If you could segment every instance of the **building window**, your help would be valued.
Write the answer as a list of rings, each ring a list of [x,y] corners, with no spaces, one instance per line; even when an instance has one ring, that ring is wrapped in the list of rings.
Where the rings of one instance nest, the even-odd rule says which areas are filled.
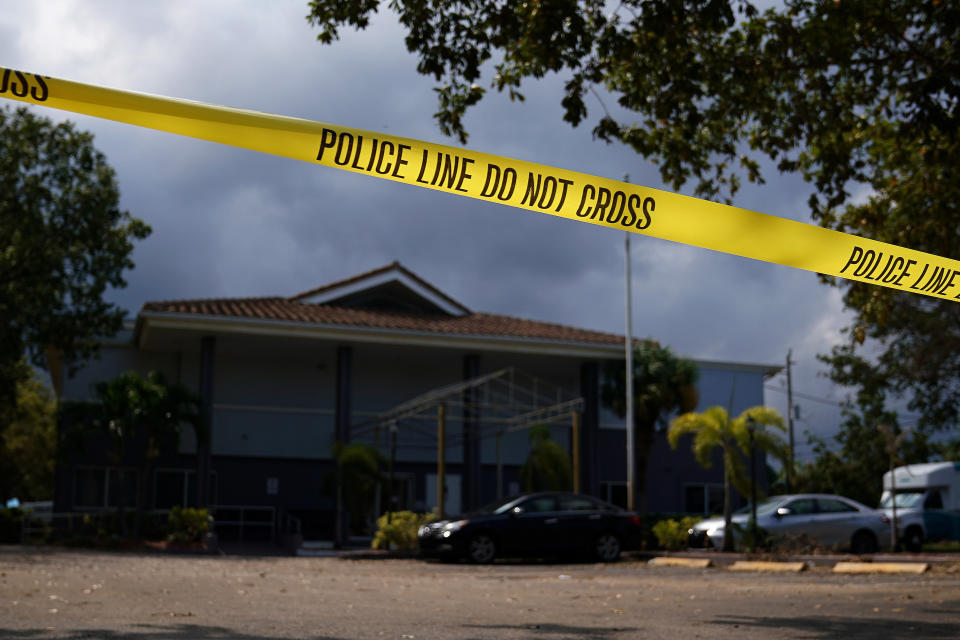
[[[701,515],[720,514],[723,509],[723,486],[716,484],[686,484],[684,487],[684,512]]]
[[[191,507],[197,507],[197,499],[196,474],[195,470],[181,469],[157,469],[154,476],[154,508],[161,509],[169,509],[174,506]],[[210,495],[208,499],[208,504],[216,504],[216,473],[210,471]]]
[[[119,507],[122,496],[124,506],[136,506],[138,491],[138,474],[136,470],[105,467],[80,467],[75,470],[73,506],[79,509],[102,509]]]
[[[606,481],[600,483],[601,498],[606,501],[625,509],[629,508],[627,504],[627,489],[625,481]]]

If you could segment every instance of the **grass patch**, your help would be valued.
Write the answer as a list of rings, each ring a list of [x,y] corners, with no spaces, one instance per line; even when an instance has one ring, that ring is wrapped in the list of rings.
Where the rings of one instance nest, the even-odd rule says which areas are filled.
[[[923,544],[922,551],[926,552],[941,553],[960,553],[960,541],[942,541],[938,542],[932,542]]]

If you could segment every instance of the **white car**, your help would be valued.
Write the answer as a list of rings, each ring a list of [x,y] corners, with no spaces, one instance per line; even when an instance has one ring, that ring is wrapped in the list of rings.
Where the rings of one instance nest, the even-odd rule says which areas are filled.
[[[757,504],[757,525],[773,537],[802,536],[828,548],[847,549],[857,554],[874,553],[879,547],[880,541],[890,539],[890,521],[883,513],[850,499],[841,496],[828,494],[794,494],[771,497]],[[688,531],[688,545],[693,548],[721,549],[724,531],[724,519],[720,517],[703,520]],[[731,520],[735,525],[734,538],[735,548],[741,548],[741,537],[749,525],[750,506],[737,511]]]

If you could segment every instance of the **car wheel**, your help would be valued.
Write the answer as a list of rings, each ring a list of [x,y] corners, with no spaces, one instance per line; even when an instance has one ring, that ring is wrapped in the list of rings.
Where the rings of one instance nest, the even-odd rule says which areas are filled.
[[[605,533],[600,535],[596,540],[595,545],[595,555],[597,559],[602,562],[613,562],[619,559],[621,552],[621,547],[620,542],[617,536],[609,533]]]
[[[851,543],[851,549],[852,553],[859,555],[875,553],[878,548],[877,538],[871,533],[866,531],[858,531],[853,537]]]
[[[905,533],[903,544],[908,551],[916,553],[922,551],[923,537],[922,530],[917,527],[909,527]]]
[[[469,560],[475,563],[482,564],[491,562],[496,557],[496,546],[495,542],[491,536],[486,534],[477,534],[470,539],[467,548],[467,555]]]

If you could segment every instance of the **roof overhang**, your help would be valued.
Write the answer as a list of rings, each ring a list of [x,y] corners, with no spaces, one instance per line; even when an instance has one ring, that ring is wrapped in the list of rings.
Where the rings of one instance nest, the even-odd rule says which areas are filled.
[[[139,314],[133,341],[140,348],[148,348],[155,333],[167,330],[201,333],[207,335],[242,335],[327,341],[499,352],[512,352],[595,360],[624,360],[624,346],[619,343],[598,343],[554,340],[515,336],[450,333],[404,329],[363,327],[332,324],[307,323],[284,320],[237,318],[209,315],[146,311]],[[777,365],[705,360],[691,358],[698,366],[762,374],[766,380],[779,373],[784,367]]]
[[[380,344],[488,351],[500,351],[592,359],[614,359],[623,355],[623,345],[551,340],[511,336],[449,333],[403,329],[377,328],[264,319],[257,319],[162,312],[140,312],[134,342],[140,348],[148,348],[155,333],[170,330],[195,332],[210,335],[249,335],[360,343]]]
[[[701,367],[723,369],[729,371],[741,371],[755,373],[762,373],[765,379],[769,379],[778,374],[782,371],[784,367],[780,365],[750,363],[706,360],[693,360]]]

